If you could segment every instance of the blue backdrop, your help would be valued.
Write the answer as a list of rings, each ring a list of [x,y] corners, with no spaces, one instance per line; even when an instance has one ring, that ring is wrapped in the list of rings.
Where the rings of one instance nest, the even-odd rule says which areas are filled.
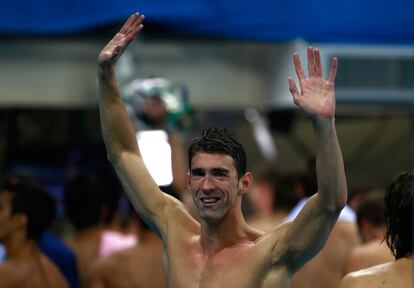
[[[0,11],[0,34],[26,34],[45,35],[68,34],[123,20],[134,11],[139,11],[147,16],[146,23],[161,25],[179,34],[240,39],[272,41],[290,39],[300,37],[310,41],[366,43],[414,43],[414,0],[387,1],[383,0],[318,0],[314,1],[276,0],[140,0],[29,0],[2,1]]]

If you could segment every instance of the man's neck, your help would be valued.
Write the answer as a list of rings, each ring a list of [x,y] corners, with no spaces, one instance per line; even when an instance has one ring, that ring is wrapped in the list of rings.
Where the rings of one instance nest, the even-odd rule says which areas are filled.
[[[260,234],[250,226],[248,226],[242,214],[232,211],[230,211],[222,220],[215,222],[207,222],[203,220],[201,222],[201,235],[200,240],[203,251],[207,254],[213,254],[227,247],[230,247],[242,243],[252,242],[260,236]]]
[[[4,244],[5,244],[6,252],[7,259],[14,259],[18,258],[23,257],[39,250],[38,246],[36,242],[36,241],[28,239],[25,238],[20,235],[15,235],[14,237],[10,237]]]

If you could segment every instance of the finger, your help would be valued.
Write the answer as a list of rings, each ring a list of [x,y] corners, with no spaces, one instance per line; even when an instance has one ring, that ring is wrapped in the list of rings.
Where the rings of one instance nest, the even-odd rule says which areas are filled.
[[[142,15],[139,15],[139,13],[136,13],[132,16],[134,16],[129,24],[129,26],[127,28],[126,34],[131,33],[142,21],[140,23],[140,19]]]
[[[322,77],[322,67],[320,53],[319,49],[315,49],[314,52],[315,61],[316,75],[318,77]]]
[[[127,36],[129,36],[129,34],[132,34],[132,37],[135,37],[139,31],[141,31],[143,26],[142,23],[144,20],[144,15],[140,15],[132,24],[127,33]]]
[[[304,71],[302,67],[300,58],[299,54],[295,52],[293,56],[294,63],[297,76],[298,76],[299,82],[300,84],[302,80],[306,78]]]
[[[120,30],[119,33],[125,34],[128,30],[131,24],[134,20],[135,16],[136,18],[136,13],[134,13],[134,14],[130,16],[126,22],[124,24]]]
[[[138,24],[140,25],[136,27],[134,31],[131,32],[125,37],[124,42],[125,40],[125,45],[129,45],[129,43],[131,43],[136,37],[142,29],[143,28],[143,24]]]
[[[296,85],[292,77],[289,76],[288,78],[289,84],[289,89],[293,97],[294,104],[295,103],[297,103],[299,96],[300,95]]]
[[[331,67],[328,80],[329,82],[334,83],[336,76],[338,64],[338,59],[335,57],[333,57],[331,61]]]
[[[308,65],[308,73],[309,77],[315,76],[315,72],[314,57],[314,51],[313,47],[309,46],[307,51]]]

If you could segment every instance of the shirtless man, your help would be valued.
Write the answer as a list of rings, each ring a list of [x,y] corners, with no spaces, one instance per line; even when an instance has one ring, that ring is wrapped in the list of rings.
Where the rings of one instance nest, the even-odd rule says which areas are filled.
[[[191,191],[201,222],[195,221],[181,202],[161,192],[146,169],[135,138],[135,133],[122,102],[114,70],[116,61],[142,28],[143,15],[133,14],[121,29],[100,53],[98,57],[98,73],[100,93],[100,112],[102,132],[109,158],[116,170],[136,210],[161,238],[164,244],[164,271],[168,287],[259,287],[270,270],[278,270],[278,280],[275,287],[289,287],[291,276],[322,248],[341,210],[346,203],[347,190],[342,157],[336,135],[334,122],[335,106],[334,83],[338,59],[333,58],[328,80],[323,80],[319,50],[308,47],[308,66],[310,77],[306,79],[298,54],[294,54],[294,61],[301,88],[300,94],[293,79],[289,77],[289,85],[295,103],[311,116],[318,144],[317,161],[319,192],[312,197],[293,223],[279,226],[269,233],[258,231],[247,225],[241,212],[241,197],[250,190],[253,179],[252,174],[246,171],[246,156],[241,145],[224,130],[208,129],[201,136],[194,139],[189,150],[189,168],[188,187]]]
[[[386,236],[387,244],[395,257],[395,261],[382,264],[348,274],[342,281],[340,288],[378,287],[391,288],[413,287],[413,276],[414,272],[413,253],[413,215],[414,189],[414,173],[403,173],[395,179],[387,190],[385,195],[386,225],[387,229]]]
[[[92,280],[90,288],[123,288],[138,287],[165,288],[166,284],[163,272],[162,253],[162,242],[158,236],[153,232],[145,224],[140,222],[139,242],[136,246],[120,251],[98,261],[97,265],[93,268]]]
[[[76,175],[65,184],[64,193],[64,202],[66,214],[75,228],[74,233],[65,239],[66,243],[74,252],[76,256],[81,287],[89,287],[88,282],[90,275],[92,265],[99,257],[99,252],[104,228],[101,222],[101,213],[103,205],[100,195],[101,191],[101,187],[98,179],[93,172]]]
[[[7,259],[4,263],[0,264],[0,286],[3,288],[12,287],[55,288],[65,288],[69,286],[58,269],[41,251],[37,243],[45,229],[49,226],[53,219],[55,210],[53,200],[46,192],[38,188],[18,184],[13,187],[6,187],[0,193],[0,242],[5,245],[7,253]]]
[[[362,244],[358,245],[352,250],[347,263],[347,273],[367,268],[376,265],[392,261],[394,258],[384,239],[386,234],[385,215],[385,206],[383,192],[372,191],[365,196],[357,207],[357,218],[358,228]]]

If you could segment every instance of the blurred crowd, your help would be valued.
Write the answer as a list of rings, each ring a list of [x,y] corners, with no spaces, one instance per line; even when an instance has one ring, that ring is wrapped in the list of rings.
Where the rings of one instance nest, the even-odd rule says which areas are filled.
[[[58,287],[166,287],[163,272],[162,242],[137,215],[126,197],[115,172],[107,165],[103,168],[73,172],[64,184],[63,199],[64,214],[57,218],[57,200],[51,196],[33,175],[26,173],[7,174],[2,181],[0,200],[0,241],[2,245],[2,265],[11,273],[18,273],[26,283],[15,287],[29,287],[31,277],[41,277]],[[395,260],[393,252],[387,245],[384,191],[362,187],[351,192],[346,206],[343,210],[325,246],[319,254],[302,268],[293,278],[292,287],[337,287],[348,273]],[[277,163],[263,162],[254,168],[255,183],[245,200],[244,210],[248,223],[259,230],[267,232],[280,224],[294,219],[308,198],[316,192],[315,160],[310,158],[306,172],[286,172],[279,168]],[[166,192],[182,200],[192,215],[196,215],[190,193],[186,187],[186,163],[184,148],[179,133],[168,132],[175,172],[172,184],[161,188]],[[272,273],[264,281],[263,287],[272,287]],[[0,271],[1,284],[4,276]]]

